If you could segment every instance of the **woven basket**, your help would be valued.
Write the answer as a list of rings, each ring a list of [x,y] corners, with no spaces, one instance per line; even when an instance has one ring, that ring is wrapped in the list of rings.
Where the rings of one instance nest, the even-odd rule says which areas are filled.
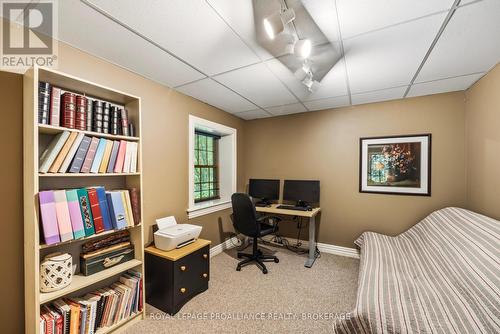
[[[72,256],[67,253],[54,253],[46,256],[40,266],[40,292],[52,292],[63,288],[67,286],[71,283],[73,274],[72,261]]]

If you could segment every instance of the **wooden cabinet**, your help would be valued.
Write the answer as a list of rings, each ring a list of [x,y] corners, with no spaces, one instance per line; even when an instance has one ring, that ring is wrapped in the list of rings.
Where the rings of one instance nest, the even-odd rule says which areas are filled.
[[[208,289],[208,284],[210,277],[210,241],[199,239],[195,243],[167,252],[162,251],[152,246],[145,248],[146,296],[149,304],[171,315],[175,314],[192,298],[196,295]]]

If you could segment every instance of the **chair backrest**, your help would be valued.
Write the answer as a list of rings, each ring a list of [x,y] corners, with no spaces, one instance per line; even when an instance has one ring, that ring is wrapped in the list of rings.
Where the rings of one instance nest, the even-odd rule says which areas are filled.
[[[247,236],[252,237],[258,236],[260,232],[260,227],[257,221],[257,216],[254,204],[248,195],[244,193],[234,193],[231,198],[232,202],[233,216],[233,224],[236,230],[241,233]]]

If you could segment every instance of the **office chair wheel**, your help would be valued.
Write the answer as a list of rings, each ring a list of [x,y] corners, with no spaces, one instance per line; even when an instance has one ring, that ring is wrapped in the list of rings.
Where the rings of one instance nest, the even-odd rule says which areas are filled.
[[[263,269],[262,270],[263,274],[267,274],[268,272],[269,271],[265,268]]]
[[[279,263],[279,259],[278,258],[274,258],[274,262],[277,263]]]
[[[236,271],[241,271],[241,267],[239,266],[237,266],[236,269]]]

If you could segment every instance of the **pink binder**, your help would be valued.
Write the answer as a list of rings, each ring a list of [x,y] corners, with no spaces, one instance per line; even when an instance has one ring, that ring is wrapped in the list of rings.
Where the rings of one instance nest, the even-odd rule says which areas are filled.
[[[44,238],[46,244],[52,244],[60,242],[59,232],[58,228],[56,212],[56,206],[54,194],[54,191],[41,191],[39,194],[40,210],[40,214],[42,222]]]
[[[59,230],[60,238],[62,242],[74,239],[73,238],[73,232],[71,224],[70,214],[66,197],[66,190],[54,190],[54,195],[56,206],[56,213]]]

